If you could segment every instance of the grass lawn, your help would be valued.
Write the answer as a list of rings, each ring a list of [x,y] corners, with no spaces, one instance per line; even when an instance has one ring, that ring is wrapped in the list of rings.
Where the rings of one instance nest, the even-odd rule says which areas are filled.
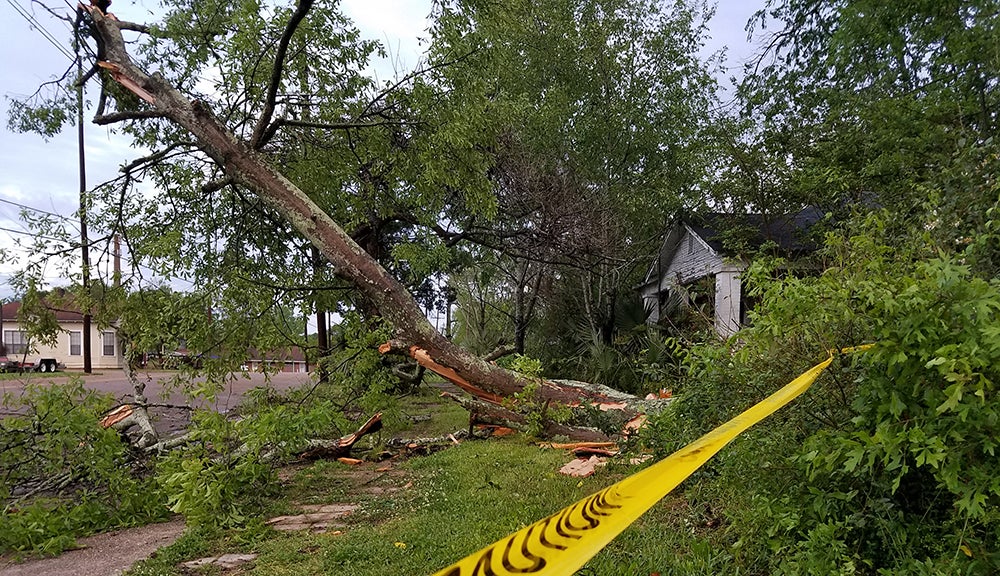
[[[181,574],[178,562],[212,554],[247,552],[259,554],[240,574],[277,575],[347,574],[354,576],[393,574],[428,575],[467,555],[618,480],[635,469],[616,463],[585,479],[566,477],[556,471],[572,457],[558,450],[543,449],[519,436],[486,440],[468,440],[433,454],[353,466],[326,461],[290,466],[281,471],[281,495],[272,502],[275,513],[295,513],[302,504],[352,503],[361,507],[343,520],[345,525],[325,533],[279,532],[263,524],[264,518],[250,522],[245,528],[208,534],[191,532],[150,560],[131,570],[130,575]],[[711,562],[723,552],[708,544],[715,536],[703,514],[677,495],[661,502],[582,569],[579,574],[627,575],[712,573]],[[416,398],[406,413],[433,412],[434,418],[398,435],[415,437],[459,429],[467,417],[465,412],[426,393]]]

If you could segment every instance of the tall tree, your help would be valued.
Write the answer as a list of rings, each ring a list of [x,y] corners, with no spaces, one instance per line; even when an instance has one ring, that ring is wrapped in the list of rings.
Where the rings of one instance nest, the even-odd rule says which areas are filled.
[[[942,247],[961,245],[981,231],[996,200],[991,177],[996,166],[1000,65],[996,1],[918,0],[888,4],[869,0],[774,0],[752,21],[759,30],[778,29],[769,35],[767,49],[751,67],[741,91],[747,110],[770,136],[785,140],[784,157],[790,158],[789,182],[807,198],[838,208],[856,204],[889,209],[895,214],[900,238],[912,239],[910,231],[929,232]],[[980,254],[986,273],[998,271],[995,248]]]
[[[467,228],[467,235],[513,256],[559,266],[561,280],[572,285],[593,328],[607,335],[616,297],[631,288],[635,274],[668,217],[682,205],[701,202],[700,183],[706,171],[700,140],[715,86],[707,66],[698,59],[705,22],[712,13],[700,2],[593,0],[562,0],[490,2],[459,0],[438,2],[432,29],[431,62],[442,62],[468,53],[457,65],[438,69],[435,76],[451,104],[448,113],[474,119],[484,146],[495,158],[490,178],[498,199],[498,218],[487,229]]]
[[[289,9],[254,2],[176,1],[156,28],[125,22],[105,13],[103,5],[84,6],[82,22],[94,37],[94,68],[83,78],[99,77],[103,87],[95,122],[126,132],[154,152],[123,167],[123,178],[101,190],[108,217],[103,224],[122,232],[134,255],[148,257],[160,271],[185,271],[212,295],[211,305],[235,314],[260,313],[270,299],[291,302],[318,287],[300,279],[318,278],[308,244],[317,247],[335,277],[324,288],[352,287],[351,304],[391,324],[400,347],[423,347],[433,360],[474,385],[501,396],[519,391],[525,382],[452,344],[433,329],[406,286],[417,286],[448,260],[448,247],[464,239],[498,238],[513,219],[492,224],[500,205],[492,177],[503,156],[540,158],[547,182],[561,181],[570,206],[597,205],[597,236],[606,247],[612,238],[629,241],[628,227],[608,216],[621,204],[634,210],[663,205],[662,194],[632,194],[632,186],[649,185],[661,193],[672,182],[686,183],[687,164],[669,160],[686,152],[709,81],[691,54],[700,30],[683,4],[674,13],[651,2],[646,13],[627,4],[561,4],[539,15],[538,30],[547,34],[514,38],[540,58],[545,51],[539,43],[567,34],[574,41],[558,50],[589,47],[589,57],[577,71],[592,70],[593,74],[558,79],[535,76],[533,89],[500,100],[482,92],[492,81],[465,64],[491,52],[476,45],[456,46],[436,52],[427,71],[378,88],[360,72],[377,45],[363,40],[332,3],[301,0]],[[532,115],[517,115],[517,123],[497,122],[496,105],[504,115],[532,101],[551,79],[554,107],[541,107],[544,129],[522,130],[534,122]],[[549,230],[560,242],[582,233],[566,221],[534,218],[536,230]],[[581,395],[545,385],[542,397],[565,400]],[[122,33],[136,32],[146,37],[132,55]],[[500,24],[529,5],[512,2],[515,11],[491,25],[491,34],[502,38]],[[545,136],[548,129],[571,136],[560,141]],[[585,78],[588,90],[576,94],[570,89]],[[549,58],[545,70],[558,73],[557,58]],[[681,85],[690,87],[660,99],[656,96]],[[504,81],[514,78],[515,65],[509,60]],[[613,154],[601,156],[599,150],[614,143]],[[543,198],[547,190],[535,189],[529,199]],[[444,22],[452,12],[442,6],[439,18]],[[138,185],[145,179],[156,185],[151,191]],[[589,115],[600,115],[605,122],[588,122]],[[526,138],[527,146],[504,144]],[[451,79],[444,70],[463,69]],[[504,59],[517,49],[508,44]]]

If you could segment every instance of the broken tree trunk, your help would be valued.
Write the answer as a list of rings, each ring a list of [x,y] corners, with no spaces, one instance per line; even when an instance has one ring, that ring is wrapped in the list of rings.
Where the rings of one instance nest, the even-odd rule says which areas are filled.
[[[382,428],[381,413],[376,413],[363,424],[356,432],[333,441],[323,440],[311,440],[299,455],[300,458],[308,460],[327,459],[334,459],[348,456],[355,443],[366,435],[376,432]]]
[[[359,291],[393,327],[397,337],[428,351],[435,361],[452,369],[469,381],[501,396],[518,392],[526,383],[517,375],[490,364],[450,342],[434,329],[405,287],[394,278],[301,190],[266,162],[257,151],[226,128],[215,116],[205,102],[188,98],[158,74],[148,75],[133,62],[127,52],[121,30],[139,28],[131,23],[123,23],[95,6],[85,6],[93,21],[99,44],[105,46],[105,59],[100,64],[114,80],[149,104],[153,110],[135,111],[135,118],[157,116],[168,119],[193,134],[203,152],[213,159],[229,178],[255,192],[260,198],[283,216],[330,261],[338,275],[350,280]],[[127,118],[128,114],[117,114],[111,119],[95,118],[96,123],[116,121]]]
[[[528,419],[525,415],[499,405],[472,398],[463,397],[445,392],[442,395],[458,403],[470,412],[470,425],[482,424],[493,425],[511,428],[524,432],[529,432],[530,427]],[[548,421],[543,424],[543,433],[549,437],[556,437],[561,436],[582,441],[605,442],[609,440],[609,436],[599,429],[592,427],[558,423],[553,421]]]
[[[432,362],[453,372],[457,378],[482,392],[476,396],[499,398],[508,397],[521,391],[529,382],[516,374],[498,367],[455,345],[434,329],[408,291],[365,251],[305,193],[281,174],[258,153],[260,135],[276,131],[281,126],[270,117],[274,110],[265,111],[250,142],[244,141],[223,125],[205,102],[188,98],[158,74],[149,75],[131,60],[121,30],[145,30],[143,26],[120,21],[97,6],[81,6],[89,13],[98,45],[104,48],[104,60],[98,63],[117,82],[147,103],[151,109],[124,110],[112,115],[94,118],[98,124],[147,118],[165,118],[189,132],[196,140],[200,149],[215,162],[230,180],[249,189],[280,214],[330,262],[338,275],[350,281],[379,314],[391,324],[398,340],[424,351]],[[584,389],[563,387],[546,382],[537,390],[539,400],[564,404],[601,403],[607,399]],[[282,62],[276,62],[275,69],[279,73]],[[307,12],[310,5],[303,4],[299,7]]]
[[[157,444],[159,439],[148,414],[148,402],[144,395],[145,385],[135,373],[131,360],[132,354],[124,353],[125,359],[123,366],[123,371],[133,388],[133,403],[119,406],[112,410],[102,419],[101,424],[104,428],[112,428],[124,434],[133,427],[138,427],[140,436],[132,441],[139,449],[146,449]],[[130,350],[124,338],[119,338],[118,344],[120,350]]]
[[[546,424],[545,433],[551,436],[560,435],[579,440],[608,439],[607,434],[598,430],[598,425],[608,428],[613,428],[624,434],[628,433],[628,425],[640,415],[658,412],[669,404],[669,399],[642,399],[603,385],[569,380],[541,380],[539,388],[559,392],[563,398],[576,398],[571,402],[563,404],[572,410],[574,425],[565,425],[552,422]],[[445,392],[445,396],[458,402],[468,409],[474,422],[504,426],[522,430],[527,428],[525,416],[503,405],[503,398],[485,391],[469,382],[452,370],[435,362],[426,351],[412,345],[407,352],[418,364],[438,374],[473,396],[476,400],[468,400]],[[393,342],[387,342],[380,346],[380,352],[385,353],[395,350]],[[598,413],[607,413],[602,422],[595,421],[595,407]],[[540,393],[537,399],[548,403]]]

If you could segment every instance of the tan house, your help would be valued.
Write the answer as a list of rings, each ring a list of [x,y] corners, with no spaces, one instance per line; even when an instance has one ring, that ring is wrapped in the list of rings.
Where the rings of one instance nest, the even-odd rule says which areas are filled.
[[[51,345],[31,341],[28,335],[18,322],[18,313],[21,306],[21,302],[10,302],[0,306],[0,346],[10,360],[25,361],[29,363],[36,363],[41,359],[55,359],[59,365],[70,370],[82,370],[84,366],[83,345],[83,314],[77,311],[51,308],[60,327],[55,344]],[[90,333],[92,368],[97,369],[116,369],[122,367],[123,360],[115,329],[111,327],[98,327],[96,323],[91,323]]]

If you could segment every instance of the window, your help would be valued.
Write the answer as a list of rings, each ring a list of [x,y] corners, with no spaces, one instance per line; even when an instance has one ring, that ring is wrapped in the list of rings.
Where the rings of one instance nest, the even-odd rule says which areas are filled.
[[[116,343],[115,345],[116,336],[115,332],[101,332],[102,340],[102,356],[116,356]]]
[[[3,341],[6,346],[7,354],[12,356],[19,355],[23,355],[27,349],[27,337],[24,331],[16,330],[5,330],[3,333]]]
[[[82,332],[78,331],[69,331],[69,352],[70,356],[82,356]]]

